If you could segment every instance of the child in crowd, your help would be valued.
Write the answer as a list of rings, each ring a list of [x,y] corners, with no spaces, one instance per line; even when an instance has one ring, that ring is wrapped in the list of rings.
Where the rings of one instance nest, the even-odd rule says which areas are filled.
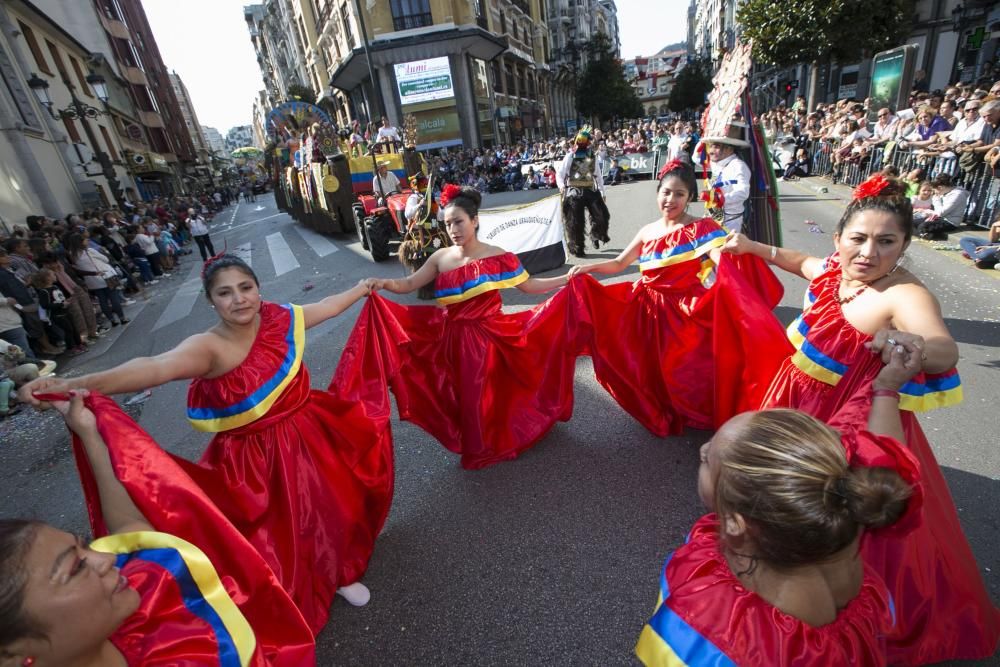
[[[932,199],[934,192],[933,184],[929,181],[922,181],[919,186],[917,193],[910,197],[911,202],[914,214],[914,221],[918,222],[925,219],[927,212],[933,212],[933,204]]]
[[[34,290],[40,306],[45,314],[44,322],[47,334],[50,340],[63,340],[67,350],[67,354],[74,356],[86,352],[88,348],[82,333],[77,330],[70,315],[67,303],[69,297],[58,283],[54,272],[43,268],[30,276],[30,283]]]

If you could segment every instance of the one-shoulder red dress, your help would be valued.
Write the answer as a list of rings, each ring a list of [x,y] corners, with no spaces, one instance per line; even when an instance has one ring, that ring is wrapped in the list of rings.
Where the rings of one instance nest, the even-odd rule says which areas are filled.
[[[563,291],[530,310],[504,314],[499,290],[520,284],[529,277],[513,252],[475,260],[437,276],[434,295],[443,308],[432,306],[403,306],[374,295],[370,296],[345,347],[330,388],[349,388],[352,393],[393,390],[401,419],[417,424],[450,450],[461,455],[461,466],[472,470],[514,458],[540,440],[556,422],[571,418],[576,353],[567,341],[565,298]]]
[[[991,601],[962,528],[946,482],[932,450],[913,412],[951,405],[961,401],[961,383],[956,369],[940,374],[920,374],[902,388],[900,404],[907,445],[920,463],[925,491],[924,518],[920,526],[905,538],[874,534],[863,542],[862,556],[884,578],[896,602],[898,622],[888,639],[888,663],[896,665],[917,665],[956,659],[975,659],[993,655],[1000,637],[1000,612]],[[842,409],[852,396],[868,387],[881,368],[881,359],[863,346],[873,338],[848,323],[836,298],[841,269],[838,255],[828,257],[824,273],[809,284],[806,310],[788,328],[788,336],[797,350],[781,365],[762,407],[789,407],[802,410],[822,420],[851,421]],[[855,421],[863,423],[867,415],[859,413]]]
[[[108,535],[96,480],[80,441],[74,436],[74,452],[95,539],[90,548],[117,555],[117,563],[130,585],[140,593],[140,606],[109,638],[134,667],[199,666],[308,667],[316,664],[313,634],[299,610],[255,548],[234,527],[176,461],[110,399],[93,393],[85,400],[94,413],[115,474],[148,521],[171,532],[137,532]]]
[[[775,370],[789,353],[771,309],[780,299],[784,289],[768,267],[757,258],[724,255],[718,267],[708,252],[725,244],[727,232],[710,218],[702,218],[658,238],[642,243],[639,261],[640,279],[634,283],[603,285],[589,276],[571,281],[570,289],[574,296],[575,334],[592,357],[596,378],[627,412],[658,437],[681,432],[685,426],[703,429],[715,428],[738,412],[757,407]]]

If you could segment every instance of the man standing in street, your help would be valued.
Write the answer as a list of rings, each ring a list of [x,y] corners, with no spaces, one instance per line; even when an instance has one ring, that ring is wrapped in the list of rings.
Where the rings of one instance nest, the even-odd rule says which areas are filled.
[[[193,208],[189,208],[186,222],[191,233],[197,245],[203,261],[207,261],[209,257],[215,256],[215,252],[209,234],[209,230],[205,219]]]
[[[568,152],[556,172],[556,182],[563,199],[563,218],[567,236],[567,243],[570,253],[578,257],[585,257],[585,215],[590,212],[590,236],[595,248],[599,248],[601,243],[607,243],[611,240],[608,235],[610,214],[604,200],[605,192],[603,177],[603,165],[591,148],[591,130],[585,126],[576,136],[575,149]]]

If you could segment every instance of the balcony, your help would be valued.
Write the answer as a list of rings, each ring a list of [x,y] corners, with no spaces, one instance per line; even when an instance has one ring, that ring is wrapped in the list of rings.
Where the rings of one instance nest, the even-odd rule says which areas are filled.
[[[165,124],[162,117],[158,112],[139,110],[138,113],[141,121],[146,127],[157,128],[164,128]]]
[[[145,86],[149,85],[148,80],[144,72],[137,67],[126,65],[122,65],[122,73],[125,79],[131,83],[136,85]]]
[[[99,16],[103,26],[109,34],[116,38],[128,40],[130,37],[130,32],[126,24],[116,18],[111,17],[101,12]]]
[[[432,13],[409,14],[393,17],[393,25],[395,31],[400,31],[424,27],[433,25],[433,20]]]

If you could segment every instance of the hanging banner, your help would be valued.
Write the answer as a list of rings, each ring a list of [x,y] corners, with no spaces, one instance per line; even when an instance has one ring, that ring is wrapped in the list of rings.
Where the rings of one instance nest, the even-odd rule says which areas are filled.
[[[533,274],[561,267],[566,259],[560,196],[551,196],[534,203],[514,208],[483,210],[479,213],[480,228],[478,236],[480,240],[517,254],[526,271]]]

